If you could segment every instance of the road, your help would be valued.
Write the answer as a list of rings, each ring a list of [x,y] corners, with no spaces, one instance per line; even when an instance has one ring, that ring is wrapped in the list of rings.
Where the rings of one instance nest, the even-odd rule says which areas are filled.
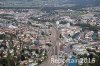
[[[58,55],[59,50],[58,52],[59,46],[59,35],[60,35],[57,27],[53,24],[51,25],[54,27],[51,27],[51,34],[50,38],[52,45],[52,46],[53,47],[49,48],[48,53],[48,59],[41,64],[40,66],[56,66],[56,63],[51,63],[51,57],[57,55]]]

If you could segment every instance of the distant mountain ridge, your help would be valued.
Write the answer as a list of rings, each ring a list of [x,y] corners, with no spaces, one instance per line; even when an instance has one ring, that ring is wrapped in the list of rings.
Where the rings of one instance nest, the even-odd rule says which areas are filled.
[[[100,6],[100,0],[68,0],[70,4],[71,3],[74,3],[78,5],[85,6]]]
[[[15,2],[22,2],[25,3],[26,5],[29,6],[29,5],[35,5],[35,6],[38,6],[39,5],[41,6],[42,5],[42,6],[46,4],[47,5],[47,4],[50,4],[48,6],[51,6],[51,4],[57,4],[57,5],[62,6],[63,4],[65,5],[65,4],[75,4],[76,6],[79,6],[79,7],[81,6],[84,7],[85,6],[85,7],[88,7],[88,6],[100,6],[100,0],[0,0],[0,2],[12,2],[13,1],[13,2],[15,1]],[[29,1],[30,3],[28,3]],[[28,4],[26,4],[27,2]],[[47,4],[46,3],[47,3]]]

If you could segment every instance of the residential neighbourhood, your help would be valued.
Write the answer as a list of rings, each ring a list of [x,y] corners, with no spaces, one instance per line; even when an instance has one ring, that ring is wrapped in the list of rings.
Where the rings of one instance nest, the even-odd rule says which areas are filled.
[[[71,9],[61,9],[47,10],[43,10],[39,8],[17,8],[19,9],[14,8],[10,8],[6,9],[0,8],[0,66],[100,66],[100,7],[87,7],[79,10]],[[59,1],[58,3],[53,6],[60,6],[59,3],[60,5]],[[6,3],[8,2],[0,2],[1,5]],[[11,3],[7,3],[11,5],[11,4],[15,5],[15,1],[13,4],[13,2]],[[48,7],[50,4],[51,3],[47,3]],[[19,2],[16,2],[16,4],[17,6]],[[41,4],[39,4],[39,6],[43,4],[44,2]],[[24,5],[26,4],[21,4]],[[61,5],[64,6],[66,5]]]

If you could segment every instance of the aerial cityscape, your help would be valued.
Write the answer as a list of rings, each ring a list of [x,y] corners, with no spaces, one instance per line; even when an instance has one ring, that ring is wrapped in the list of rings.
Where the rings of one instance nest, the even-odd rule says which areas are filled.
[[[100,66],[100,0],[0,0],[0,66]]]

